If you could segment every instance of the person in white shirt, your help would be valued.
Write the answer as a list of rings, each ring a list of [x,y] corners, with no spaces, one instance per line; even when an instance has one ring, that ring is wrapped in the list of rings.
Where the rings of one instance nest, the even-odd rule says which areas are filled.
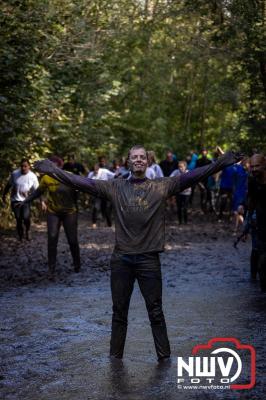
[[[179,224],[183,224],[183,221],[186,225],[188,221],[187,212],[189,201],[192,191],[191,187],[188,187],[188,188],[184,190],[176,195],[176,200],[178,212],[178,216]],[[188,172],[187,165],[186,161],[179,161],[178,165],[178,169],[174,170],[170,176],[171,177],[177,176]]]
[[[95,228],[97,227],[97,219],[99,211],[101,211],[102,215],[106,220],[108,226],[111,227],[112,225],[112,208],[111,204],[108,200],[95,197],[93,197],[92,200],[92,227]],[[94,165],[94,169],[88,174],[88,178],[93,179],[102,180],[106,181],[114,178],[116,174],[112,172],[106,168],[100,168],[99,164],[98,163]]]
[[[160,166],[156,162],[155,156],[155,152],[153,151],[149,151],[147,152],[148,156],[148,163],[149,167],[153,169],[155,174],[155,178],[160,178],[164,177],[164,175]]]
[[[154,179],[156,178],[156,174],[153,168],[149,167],[147,167],[146,172],[145,174],[146,178],[150,179]]]
[[[30,227],[31,223],[30,216],[30,204],[23,204],[21,207],[20,205],[29,195],[33,191],[38,188],[39,184],[37,176],[31,171],[30,162],[26,159],[22,159],[20,164],[20,168],[12,172],[10,177],[5,187],[3,194],[3,199],[4,205],[6,202],[6,196],[11,188],[11,207],[15,217],[16,221],[16,225],[18,236],[20,241],[23,239],[24,231],[23,223],[24,224],[26,233],[26,240],[30,240]]]
[[[114,178],[115,174],[116,173],[112,172],[106,168],[100,168],[98,163],[94,165],[94,170],[90,172],[89,171],[88,178],[94,179],[107,180]]]

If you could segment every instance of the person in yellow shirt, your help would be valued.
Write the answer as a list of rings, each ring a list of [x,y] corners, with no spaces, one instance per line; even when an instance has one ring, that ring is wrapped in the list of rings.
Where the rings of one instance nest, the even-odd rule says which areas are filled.
[[[48,265],[50,274],[54,275],[56,265],[57,247],[61,223],[63,226],[70,248],[73,260],[75,273],[80,271],[80,253],[77,232],[77,217],[76,190],[72,189],[53,178],[47,175],[43,175],[41,179],[39,187],[24,201],[28,203],[42,195],[46,195],[46,201],[42,201],[42,207],[47,213],[48,245]],[[49,158],[57,167],[62,168],[63,164],[63,160],[56,156]]]

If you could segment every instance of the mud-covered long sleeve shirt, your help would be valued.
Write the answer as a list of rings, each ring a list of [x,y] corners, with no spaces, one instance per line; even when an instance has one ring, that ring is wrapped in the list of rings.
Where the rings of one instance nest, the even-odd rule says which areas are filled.
[[[225,167],[238,161],[233,153],[227,153],[216,162],[211,164],[191,171],[176,177],[159,178],[154,180],[129,178],[129,180],[118,179],[107,181],[95,180],[71,174],[53,166],[53,165],[46,161],[37,163],[36,167],[39,171],[49,175],[74,189],[79,190],[100,197],[110,200],[113,206],[115,222],[115,251],[126,254],[136,254],[154,252],[160,252],[164,250],[165,232],[165,206],[167,198],[178,193],[217,172]]]

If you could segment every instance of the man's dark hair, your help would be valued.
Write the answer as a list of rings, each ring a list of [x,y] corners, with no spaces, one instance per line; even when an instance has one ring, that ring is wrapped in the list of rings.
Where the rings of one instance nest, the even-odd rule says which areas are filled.
[[[29,159],[25,158],[22,158],[20,163],[20,167],[23,163],[26,163],[30,166],[31,165]]]

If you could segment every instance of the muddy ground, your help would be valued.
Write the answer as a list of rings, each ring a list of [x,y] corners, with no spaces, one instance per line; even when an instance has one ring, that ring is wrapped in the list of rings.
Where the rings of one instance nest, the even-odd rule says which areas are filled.
[[[175,221],[168,220],[166,252],[161,257],[163,276],[163,298],[165,314],[172,351],[172,364],[161,367],[157,364],[150,328],[144,302],[136,283],[131,302],[128,333],[123,364],[112,363],[108,357],[111,315],[111,298],[109,284],[110,271],[108,265],[114,238],[114,230],[103,227],[94,230],[90,228],[87,216],[82,215],[79,226],[82,262],[82,271],[76,275],[72,270],[68,247],[64,236],[61,231],[58,253],[58,266],[55,281],[47,280],[46,261],[46,227],[44,222],[33,225],[34,240],[18,244],[13,231],[3,233],[1,241],[0,275],[1,281],[1,349],[0,398],[7,400],[19,399],[32,400],[106,400],[125,399],[129,400],[236,399],[264,399],[266,391],[266,347],[265,343],[266,321],[266,296],[260,293],[258,282],[249,282],[249,263],[250,243],[239,243],[239,251],[233,248],[232,226],[225,223],[217,224],[203,216],[195,217],[195,223],[180,227]],[[188,358],[194,345],[204,343],[214,337],[236,337],[244,343],[251,343],[257,350],[256,388],[241,391],[197,390],[191,391],[177,388],[176,371],[176,356],[181,355]]]

